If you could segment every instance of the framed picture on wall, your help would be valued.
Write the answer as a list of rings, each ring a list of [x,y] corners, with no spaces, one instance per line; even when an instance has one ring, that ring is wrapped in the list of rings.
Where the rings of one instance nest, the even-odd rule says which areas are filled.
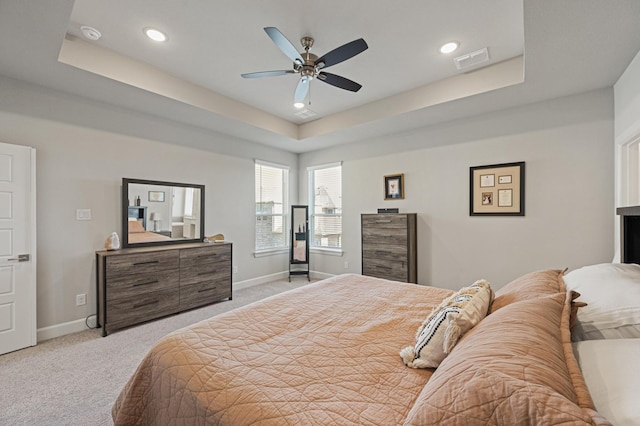
[[[148,194],[148,200],[151,202],[164,202],[165,200],[165,192],[163,191],[149,191]]]
[[[390,175],[384,176],[384,188],[385,200],[400,199],[404,199],[404,174],[398,174],[394,175]]]
[[[470,216],[476,216],[490,215],[497,216],[525,216],[525,162],[510,163],[480,166],[470,167]]]

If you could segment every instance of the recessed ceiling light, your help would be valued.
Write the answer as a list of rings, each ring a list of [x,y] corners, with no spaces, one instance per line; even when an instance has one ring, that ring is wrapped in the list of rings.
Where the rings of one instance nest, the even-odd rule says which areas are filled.
[[[84,36],[88,39],[95,41],[99,40],[101,37],[101,32],[96,29],[92,27],[88,26],[81,26],[80,28]]]
[[[460,43],[456,41],[450,41],[452,42],[448,42],[441,46],[440,51],[441,53],[446,54],[451,53],[458,49],[460,45]]]
[[[294,107],[298,109],[304,108],[305,104],[304,102],[296,102],[295,104],[294,102]]]
[[[162,32],[156,29],[148,27],[143,30],[144,34],[152,40],[159,42],[163,42],[167,40],[167,36]]]

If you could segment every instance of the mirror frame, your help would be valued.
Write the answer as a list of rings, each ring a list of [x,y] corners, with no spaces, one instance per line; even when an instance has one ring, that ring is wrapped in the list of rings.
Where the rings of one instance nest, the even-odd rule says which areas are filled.
[[[121,239],[123,248],[132,248],[192,243],[197,242],[203,242],[204,238],[205,220],[205,186],[197,184],[181,183],[140,179],[126,178],[122,178],[121,203],[122,236]],[[182,239],[152,242],[130,244],[128,236],[128,224],[129,184],[155,185],[194,188],[200,189],[200,237],[195,239]]]
[[[291,241],[290,248],[290,264],[309,264],[309,228],[308,205],[291,205],[291,233],[290,237]],[[299,238],[304,235],[305,247],[305,261],[296,260],[294,254],[294,241],[303,241]],[[295,228],[296,224],[295,220],[296,210],[300,210],[304,211],[304,223],[302,223],[305,229],[300,232],[296,232]]]

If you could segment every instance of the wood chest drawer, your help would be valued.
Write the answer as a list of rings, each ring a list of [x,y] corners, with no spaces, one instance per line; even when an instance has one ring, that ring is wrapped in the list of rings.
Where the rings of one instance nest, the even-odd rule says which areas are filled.
[[[137,254],[122,256],[114,256],[106,258],[106,275],[111,278],[112,277],[135,274],[143,274],[179,268],[179,254],[176,249],[175,251],[162,251]]]
[[[180,250],[180,265],[181,269],[197,267],[203,264],[210,264],[217,263],[227,267],[231,259],[231,247],[228,245],[214,245],[214,243],[210,243],[210,245],[206,247]]]
[[[231,290],[230,279],[222,280],[207,280],[194,284],[180,287],[180,310],[201,306],[231,296]]]
[[[129,297],[134,298],[138,297],[143,294],[164,290],[179,289],[179,283],[180,273],[178,269],[147,274],[140,273],[129,276],[117,276],[106,281],[107,291],[107,295],[106,300],[110,302],[116,299]]]
[[[179,289],[176,288],[141,294],[134,297],[117,299],[109,303],[107,309],[107,319],[110,329],[119,328],[146,321],[179,311]]]
[[[392,244],[388,245],[380,244],[363,244],[362,249],[362,257],[369,259],[379,259],[391,261],[396,261],[399,259],[405,259],[407,255],[407,245],[396,245]]]
[[[362,215],[362,223],[363,229],[374,229],[378,230],[385,229],[402,229],[406,230],[407,226],[407,216],[402,214],[374,214],[369,215]]]

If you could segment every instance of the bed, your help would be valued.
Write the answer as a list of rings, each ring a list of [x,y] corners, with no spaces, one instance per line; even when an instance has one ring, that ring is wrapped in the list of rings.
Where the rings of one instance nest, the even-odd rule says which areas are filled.
[[[129,244],[152,242],[163,241],[171,240],[173,238],[158,233],[152,232],[145,230],[144,226],[142,221],[132,220],[128,220],[128,240]]]
[[[632,408],[639,395],[637,373],[610,372],[616,382],[607,384],[625,391],[616,401],[609,401],[596,364],[607,362],[594,355],[593,340],[572,341],[571,329],[590,319],[580,318],[579,301],[586,297],[567,287],[565,277],[577,288],[581,282],[580,274],[558,270],[533,271],[492,292],[486,305],[471,303],[481,296],[460,293],[474,286],[456,291],[348,274],[323,280],[208,319],[172,333],[159,341],[141,363],[113,405],[112,414],[115,425],[179,424],[272,425],[294,424],[413,425],[444,424],[476,425],[497,424],[638,424],[638,414]],[[418,358],[409,363],[401,356],[403,349],[437,347],[428,354],[443,352],[440,338],[449,339],[456,338],[434,368],[415,368]],[[458,327],[439,336],[438,315],[442,310],[457,311]],[[619,347],[627,350],[626,360],[638,353],[638,339],[632,337]],[[474,283],[478,295],[487,293]],[[619,339],[600,339],[602,345]],[[612,352],[622,357],[618,347]]]

